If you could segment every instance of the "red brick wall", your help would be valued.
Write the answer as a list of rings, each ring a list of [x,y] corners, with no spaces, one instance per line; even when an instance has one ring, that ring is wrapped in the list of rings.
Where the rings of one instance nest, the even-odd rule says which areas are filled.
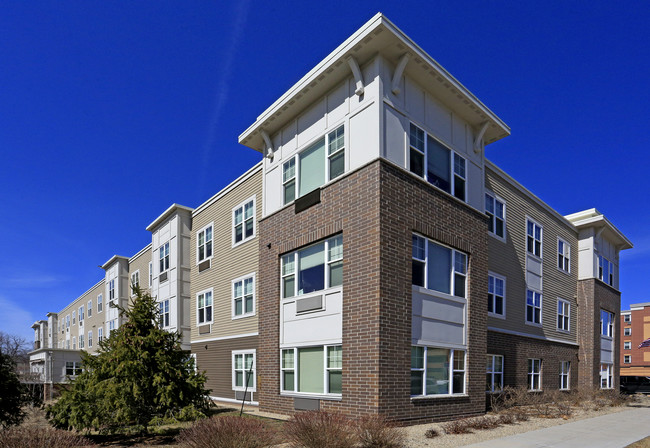
[[[631,310],[631,322],[627,323],[623,322],[623,315],[620,319],[620,329],[618,333],[619,339],[618,344],[620,351],[619,361],[621,367],[620,376],[628,375],[633,376],[646,376],[650,375],[650,361],[646,361],[644,357],[644,353],[650,353],[650,347],[637,348],[650,334],[646,335],[644,324],[650,325],[650,306],[646,306],[641,309]],[[625,350],[623,344],[624,341],[631,341],[631,350]],[[631,362],[628,364],[624,364],[624,355],[631,355]],[[624,336],[624,328],[631,328],[631,336]]]

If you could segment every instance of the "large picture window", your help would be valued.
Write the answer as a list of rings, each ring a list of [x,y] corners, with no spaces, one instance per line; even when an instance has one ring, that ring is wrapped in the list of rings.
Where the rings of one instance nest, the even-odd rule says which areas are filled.
[[[338,345],[328,346],[305,347],[285,349],[281,351],[281,389],[285,392],[294,392],[312,394],[333,394],[338,395],[342,393],[342,346]]]
[[[436,291],[460,297],[466,298],[467,254],[436,243],[421,236],[414,234],[412,238],[412,284]]]
[[[465,394],[465,351],[459,350],[452,350],[432,347],[412,346],[411,351],[411,396]]]
[[[282,297],[286,298],[322,290],[342,285],[343,275],[343,247],[342,236],[338,235],[325,241],[312,245],[300,250],[283,256],[281,272],[282,282]]]
[[[492,355],[488,354],[486,357],[486,392],[496,392],[502,390],[503,386],[503,356],[499,355]]]
[[[288,204],[294,200],[320,187],[327,182],[343,174],[345,170],[345,144],[344,125],[327,134],[293,157],[286,161],[283,165],[283,190],[284,204]]]

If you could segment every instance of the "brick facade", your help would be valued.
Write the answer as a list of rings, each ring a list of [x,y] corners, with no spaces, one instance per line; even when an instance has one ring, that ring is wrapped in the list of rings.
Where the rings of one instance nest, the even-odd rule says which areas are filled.
[[[619,337],[618,344],[620,351],[619,361],[621,366],[620,373],[621,376],[650,376],[650,347],[644,347],[638,348],[640,344],[650,337],[650,304],[644,303],[642,304],[631,304],[631,310],[626,312],[630,319],[629,323],[624,321],[624,316],[620,316],[620,331],[617,333]],[[629,328],[631,333],[628,337],[624,335],[624,328]],[[630,363],[624,363],[624,355],[630,356]],[[630,349],[624,349],[624,342],[630,342]]]

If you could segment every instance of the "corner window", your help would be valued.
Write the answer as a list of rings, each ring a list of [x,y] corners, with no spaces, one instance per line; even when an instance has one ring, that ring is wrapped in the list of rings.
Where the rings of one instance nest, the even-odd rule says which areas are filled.
[[[87,303],[87,314],[88,318],[92,317],[92,300],[89,300]]]
[[[252,198],[234,208],[232,214],[233,218],[233,246],[249,240],[255,236],[255,198]]]
[[[614,317],[613,313],[603,310],[602,309],[600,315],[601,331],[601,335],[608,337],[613,337],[613,321]]]
[[[628,364],[631,363],[631,355],[624,355],[624,363]]]
[[[489,282],[488,287],[488,313],[496,316],[503,317],[505,316],[505,285],[506,283],[505,278],[493,274],[489,274],[488,279]]]
[[[466,160],[420,128],[410,123],[410,144],[409,157],[410,163],[409,170],[418,176],[425,178],[428,182],[463,201],[466,201]]]
[[[197,232],[197,264],[212,257],[212,239],[213,225],[211,224]]]
[[[598,278],[602,281],[606,283],[612,287],[614,282],[613,277],[614,276],[613,269],[613,263],[608,260],[608,259],[604,257],[599,255],[598,258]]]
[[[488,354],[486,357],[486,392],[496,392],[502,390],[503,386],[503,356],[499,355],[492,355]]]
[[[246,316],[255,314],[255,296],[254,292],[255,288],[255,275],[250,275],[243,278],[237,279],[232,282],[233,293],[232,316],[233,318]]]
[[[542,258],[542,227],[530,219],[527,219],[527,251],[532,254],[538,257]]]
[[[563,331],[570,331],[570,303],[562,299],[558,299],[557,310],[557,329]]]
[[[526,322],[528,323],[541,324],[542,295],[539,292],[528,289],[527,291],[526,306]]]
[[[233,367],[232,390],[247,390],[253,392],[256,390],[256,376],[255,355],[255,351],[234,351],[233,354]]]
[[[327,134],[288,160],[283,165],[283,196],[285,205],[302,196],[320,187],[327,182],[341,176],[345,170],[345,146],[344,125]]]
[[[135,288],[140,286],[140,281],[139,270],[137,270],[131,274],[131,283],[132,291],[131,295],[134,296],[135,294]]]
[[[624,336],[631,336],[632,330],[629,326],[628,328],[624,328]]]
[[[600,385],[601,389],[609,389],[613,388],[613,364],[601,364],[600,371]]]
[[[528,359],[528,390],[536,391],[541,389],[541,359]]]
[[[212,323],[212,290],[208,290],[197,294],[197,321],[199,325],[205,324]]]
[[[338,235],[323,242],[312,245],[300,250],[283,256],[282,261],[281,277],[282,297],[286,298],[322,290],[342,285],[343,270],[342,260],[343,254],[342,235]]]
[[[625,341],[624,344],[624,349],[627,350],[631,350],[631,341]]]
[[[465,390],[465,351],[430,347],[412,346],[411,351],[411,396],[445,395],[464,394]]]
[[[100,313],[103,311],[103,295],[101,294],[100,293],[97,297],[97,312]]]
[[[505,202],[491,193],[485,193],[485,211],[489,218],[488,225],[488,231],[496,236],[500,238],[505,238]]]
[[[438,244],[421,236],[413,234],[412,239],[412,284],[443,293],[465,298],[466,294],[467,260],[467,254]]]
[[[559,385],[559,390],[570,390],[570,361],[562,361],[560,362]]]
[[[328,346],[305,347],[285,349],[281,350],[281,391],[288,392],[341,395],[342,391],[342,346],[338,345]]]
[[[159,273],[163,273],[169,269],[169,242],[165,242],[159,249]]]
[[[559,269],[567,273],[571,272],[570,271],[570,246],[567,242],[563,240],[558,238],[558,269]]]
[[[159,324],[160,328],[166,328],[170,326],[169,300],[164,300],[159,303]]]

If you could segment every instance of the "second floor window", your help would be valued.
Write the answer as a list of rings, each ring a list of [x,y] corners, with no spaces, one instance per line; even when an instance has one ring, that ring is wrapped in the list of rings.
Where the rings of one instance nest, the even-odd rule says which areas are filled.
[[[169,242],[163,244],[159,249],[159,273],[163,273],[169,269]]]
[[[233,209],[233,246],[241,242],[246,241],[254,237],[255,233],[255,199],[251,199]]]
[[[489,218],[488,227],[489,232],[501,238],[505,238],[505,203],[490,193],[486,193],[485,198],[485,211]]]
[[[527,221],[527,251],[532,254],[538,257],[542,257],[542,227],[533,221],[529,219]]]
[[[114,300],[115,298],[115,280],[113,279],[109,281],[109,302]]]
[[[87,304],[87,315],[89,318],[92,317],[92,300],[89,300]]]
[[[79,321],[79,325],[83,325],[84,317],[85,319],[84,306],[80,307],[78,311]]]
[[[312,245],[300,250],[283,256],[281,276],[282,294],[283,298],[291,297],[342,285],[343,275],[343,268],[342,259],[343,253],[342,236],[338,235],[325,241]]]
[[[103,311],[103,298],[102,294],[99,294],[97,297],[97,312],[100,313]]]
[[[197,233],[197,260],[199,263],[203,261],[212,257],[212,235],[213,229],[212,224]]]
[[[140,286],[139,270],[131,274],[131,284],[133,289],[132,294],[133,296],[135,293],[135,288]]]
[[[570,271],[570,247],[568,243],[561,239],[558,239],[558,268],[563,271],[569,273]]]
[[[250,276],[233,282],[233,317],[249,315],[254,314],[254,277]]]
[[[505,316],[505,279],[494,275],[490,274],[488,278],[489,279],[488,292],[488,312],[500,316]]]
[[[467,260],[467,254],[438,244],[421,236],[413,234],[412,239],[412,281],[413,285],[424,287],[428,289],[464,298],[466,294]]]
[[[537,324],[541,324],[542,295],[539,292],[528,289],[527,291],[526,306],[526,322],[531,323]]]
[[[207,324],[212,322],[212,291],[205,291],[197,295],[197,319],[199,325],[203,324]]]
[[[564,300],[560,299],[558,300],[557,321],[557,330],[568,331],[570,330],[570,303]]]

